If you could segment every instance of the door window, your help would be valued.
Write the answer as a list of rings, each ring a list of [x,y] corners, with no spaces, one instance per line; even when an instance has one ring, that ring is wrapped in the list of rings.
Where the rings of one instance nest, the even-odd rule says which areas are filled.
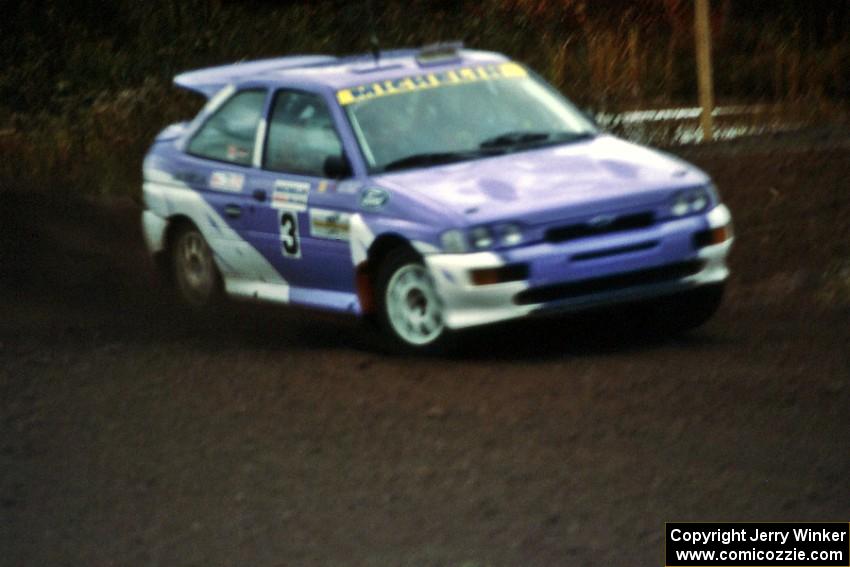
[[[262,113],[265,96],[265,90],[248,90],[236,94],[211,116],[192,139],[188,146],[188,152],[198,156],[241,165],[251,165],[257,129]]]
[[[315,94],[296,91],[279,91],[275,97],[268,126],[268,137],[265,149],[264,166],[269,170],[315,176],[325,176],[325,162],[330,157],[342,157],[342,144],[335,130],[331,116],[322,98]]]

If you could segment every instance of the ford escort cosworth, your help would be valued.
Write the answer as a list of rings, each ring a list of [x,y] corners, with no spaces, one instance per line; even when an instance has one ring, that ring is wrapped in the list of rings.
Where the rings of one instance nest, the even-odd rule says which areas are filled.
[[[349,313],[374,319],[391,343],[409,350],[432,348],[451,331],[541,313],[574,311],[600,306],[675,298],[675,315],[683,330],[704,323],[718,307],[729,272],[725,261],[733,240],[730,214],[706,173],[674,157],[602,133],[590,119],[526,66],[496,53],[440,46],[350,57],[296,56],[229,65],[184,73],[175,78],[176,85],[199,92],[210,99],[194,120],[169,126],[157,136],[144,161],[144,233],[148,247],[166,271],[183,301],[195,308],[209,308],[223,295]]]

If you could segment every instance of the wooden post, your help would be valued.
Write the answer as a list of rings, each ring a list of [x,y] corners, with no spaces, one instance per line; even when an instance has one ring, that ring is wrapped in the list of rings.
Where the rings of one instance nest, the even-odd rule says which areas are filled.
[[[698,78],[699,98],[702,109],[701,118],[701,124],[704,141],[711,141],[713,137],[713,124],[712,113],[714,106],[711,53],[711,35],[709,13],[709,0],[695,0],[695,29],[696,51]]]
[[[630,72],[630,83],[629,87],[631,98],[637,100],[641,99],[641,78],[640,74],[641,69],[639,49],[639,32],[636,27],[632,27],[629,31],[628,36],[628,57]]]

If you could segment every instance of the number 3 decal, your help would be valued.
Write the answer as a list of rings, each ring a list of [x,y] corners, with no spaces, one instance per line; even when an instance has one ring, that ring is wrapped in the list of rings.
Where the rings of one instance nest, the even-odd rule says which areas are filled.
[[[294,212],[284,211],[281,215],[280,228],[281,250],[283,255],[287,257],[300,258],[300,245],[298,229],[297,214]]]

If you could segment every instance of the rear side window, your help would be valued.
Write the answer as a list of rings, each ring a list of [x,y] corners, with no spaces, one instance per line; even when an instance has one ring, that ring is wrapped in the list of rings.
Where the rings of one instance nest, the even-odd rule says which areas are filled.
[[[296,91],[279,91],[275,97],[268,127],[268,138],[265,149],[264,167],[271,170],[317,176],[324,176],[324,166],[328,157],[338,157],[342,155],[342,146],[333,124],[331,116],[322,98],[315,94]]]
[[[188,153],[202,157],[243,165],[250,165],[254,149],[257,128],[261,117],[266,93],[262,90],[248,90],[236,94],[225,103],[210,117],[192,139],[188,146]]]

